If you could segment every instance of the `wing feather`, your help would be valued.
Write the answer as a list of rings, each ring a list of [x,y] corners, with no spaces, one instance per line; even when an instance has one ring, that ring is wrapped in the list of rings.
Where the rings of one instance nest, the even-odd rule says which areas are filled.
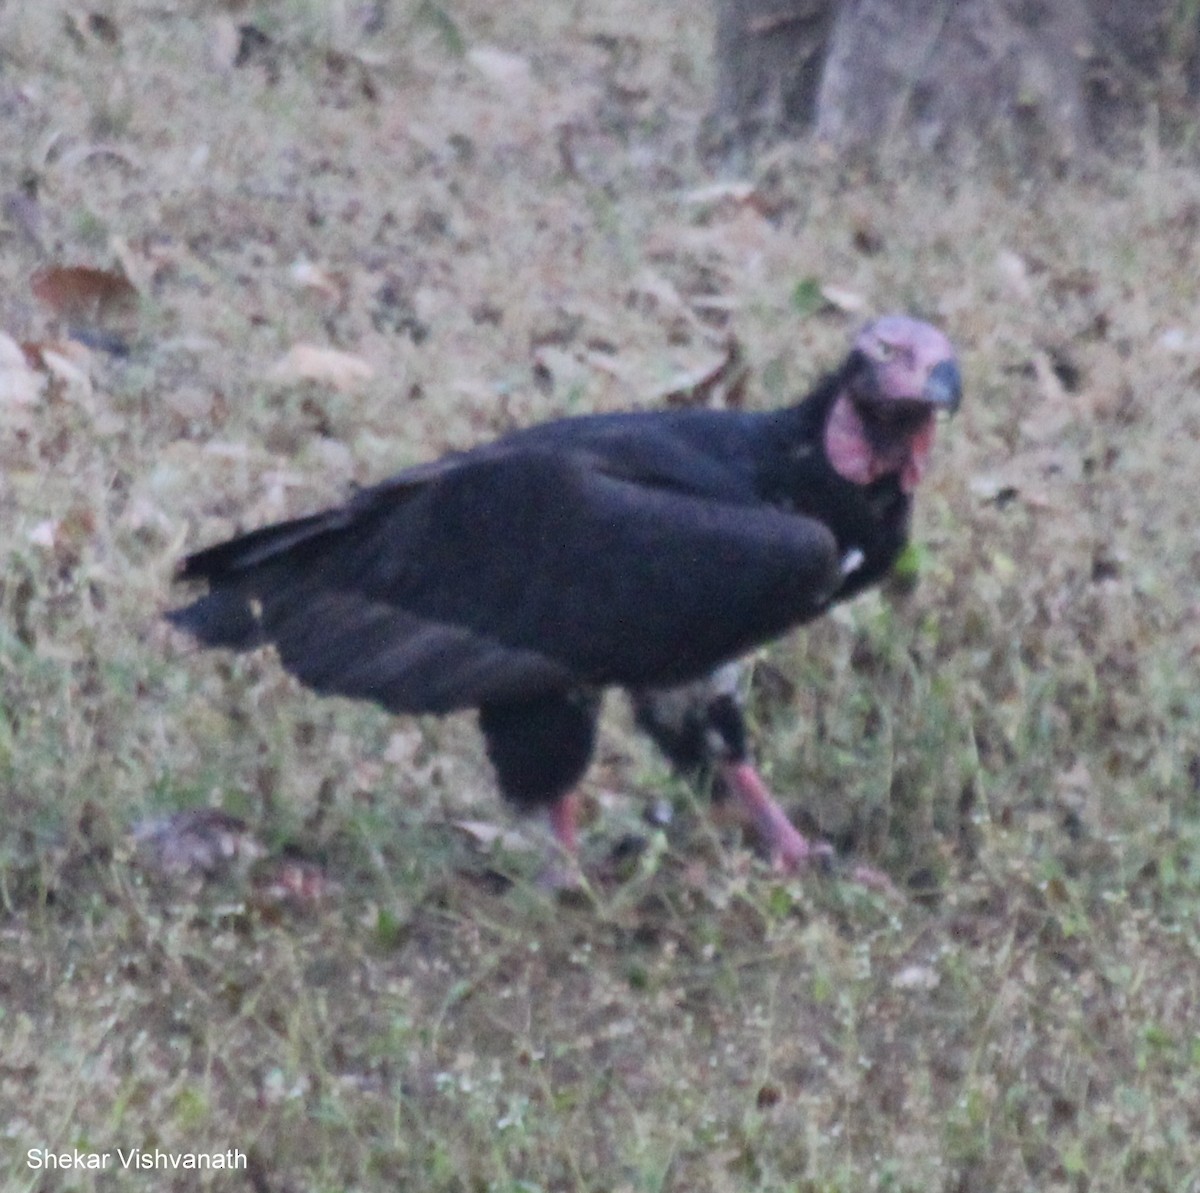
[[[653,685],[686,681],[821,611],[841,581],[836,543],[823,524],[769,506],[749,504],[739,483],[722,500],[717,473],[706,474],[703,495],[636,473],[627,460],[611,470],[595,452],[528,449],[466,455],[412,483],[386,482],[333,511],[261,531],[195,556],[183,574],[206,576],[211,593],[170,616],[204,642],[238,648],[273,642],[285,667],[316,690],[372,699],[393,710],[440,712],[584,685]]]

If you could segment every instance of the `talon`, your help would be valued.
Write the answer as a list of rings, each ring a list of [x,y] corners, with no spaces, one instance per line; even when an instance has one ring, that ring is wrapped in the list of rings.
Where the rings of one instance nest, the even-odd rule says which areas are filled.
[[[831,871],[835,854],[832,845],[823,841],[811,841],[793,828],[788,841],[778,843],[772,853],[772,864],[778,871],[786,873],[796,873],[811,866],[818,867],[824,872]]]

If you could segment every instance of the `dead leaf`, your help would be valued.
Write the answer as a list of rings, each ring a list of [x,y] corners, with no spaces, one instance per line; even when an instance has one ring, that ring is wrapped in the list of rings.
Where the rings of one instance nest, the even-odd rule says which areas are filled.
[[[580,359],[592,369],[610,377],[628,386],[635,386],[636,380],[632,370],[612,353],[593,350],[582,352]]]
[[[742,304],[739,300],[731,295],[711,294],[700,294],[691,296],[690,305],[697,313],[708,313],[712,315],[726,316],[740,309]]]
[[[589,370],[573,352],[548,344],[536,348],[533,355],[534,367],[551,386],[559,386],[566,391],[586,384],[589,378]]]
[[[232,71],[239,52],[241,37],[237,23],[231,15],[223,13],[214,17],[212,24],[209,43],[209,54],[212,65],[218,72],[225,73]]]
[[[1188,356],[1196,354],[1200,347],[1200,338],[1188,332],[1185,328],[1174,326],[1164,330],[1155,341],[1156,346],[1170,354],[1178,356]]]
[[[713,330],[699,315],[699,311],[725,315],[737,307],[737,300],[728,295],[708,294],[694,294],[685,299],[672,282],[654,270],[646,269],[636,279],[633,289],[633,294],[647,299],[665,313],[681,316],[700,334],[708,338],[713,338]]]
[[[343,298],[345,289],[345,280],[329,273],[321,267],[304,258],[300,258],[289,268],[289,275],[292,282],[297,288],[313,291],[332,302],[338,302]]]
[[[343,392],[353,391],[376,376],[374,368],[363,357],[341,350],[299,342],[269,371],[268,379],[279,382],[313,381],[329,385]]]
[[[183,877],[209,879],[227,873],[237,864],[244,864],[261,856],[266,851],[243,821],[216,808],[199,808],[185,810],[139,822],[132,831],[138,858],[144,867],[162,877],[177,878]]]
[[[349,480],[354,476],[355,464],[354,456],[349,446],[342,441],[328,436],[319,436],[311,442],[308,450],[319,459],[322,475],[331,478],[335,477]]]
[[[41,346],[41,358],[47,372],[58,384],[57,393],[63,392],[74,398],[88,398],[93,394],[93,388],[91,378],[85,363],[81,364],[74,352],[64,352],[60,344]],[[87,349],[81,346],[80,350],[86,353]]]
[[[1031,364],[1037,383],[1037,403],[1028,415],[1019,422],[1020,430],[1025,438],[1035,443],[1044,444],[1057,442],[1078,417],[1075,407],[1048,353],[1040,350],[1033,354]]]
[[[534,848],[533,843],[524,835],[516,831],[490,822],[475,820],[459,820],[453,822],[453,826],[463,832],[477,844],[485,849],[491,849],[497,846],[511,852],[529,851]]]
[[[906,967],[894,975],[891,981],[892,987],[897,990],[932,991],[940,984],[940,978],[936,971],[929,966],[913,964]]]
[[[69,322],[93,326],[110,326],[127,323],[137,312],[139,297],[137,289],[123,275],[107,270],[84,266],[48,266],[37,270],[30,276],[30,287],[36,298],[56,316]]]
[[[135,251],[124,238],[115,236],[110,239],[110,248],[119,265],[124,276],[139,292],[148,292],[156,275],[160,268],[160,262],[151,257]]]
[[[466,60],[490,82],[508,90],[527,88],[532,80],[531,68],[528,59],[495,46],[481,45],[473,48],[466,53]]]
[[[28,406],[38,402],[46,381],[33,366],[23,346],[4,334],[0,332],[0,406]]]
[[[1049,354],[1043,351],[1038,351],[1033,358],[1034,368],[1042,395],[1045,400],[1061,404],[1066,398],[1067,390]]]
[[[97,525],[94,511],[85,505],[75,504],[61,518],[45,520],[36,524],[27,534],[30,543],[48,550],[76,555],[83,544],[95,534]]]
[[[756,187],[753,182],[745,180],[729,180],[712,183],[686,192],[682,197],[685,203],[696,206],[714,206],[723,203],[744,204],[749,202],[756,193]]]
[[[852,290],[832,285],[822,285],[820,289],[821,295],[830,306],[841,313],[859,315],[867,311],[868,303],[864,296]]]
[[[671,281],[653,269],[645,269],[638,275],[633,288],[633,294],[647,297],[656,305],[667,311],[683,314],[691,314],[690,308],[677,288]]]
[[[1022,303],[1032,300],[1033,292],[1029,276],[1029,267],[1023,258],[1011,250],[1002,250],[996,255],[995,266],[998,275],[1014,297]]]
[[[424,748],[424,738],[419,729],[410,726],[396,731],[390,737],[383,754],[384,760],[392,765],[411,768],[415,766],[418,755]]]
[[[284,856],[263,861],[255,869],[253,879],[255,903],[260,911],[272,907],[283,907],[295,912],[309,910],[326,901],[338,887],[318,863],[301,858]]]
[[[189,422],[206,420],[211,416],[215,403],[215,395],[209,387],[183,385],[171,389],[162,396],[164,405],[182,419]]]
[[[92,353],[86,345],[74,340],[26,341],[19,345],[24,361],[29,368],[48,377],[53,384],[52,392],[58,396],[66,396],[75,400],[92,398],[93,392],[91,373]]]
[[[62,168],[72,170],[80,166],[96,160],[106,160],[119,165],[131,172],[140,172],[144,168],[141,162],[125,147],[112,143],[87,143],[72,147],[63,153],[59,160]]]
[[[36,524],[27,534],[28,541],[34,545],[49,550],[53,550],[57,543],[59,530],[59,521],[55,519],[46,519]]]
[[[1067,453],[1052,445],[1017,453],[993,471],[977,474],[968,481],[968,490],[982,501],[1002,508],[1019,499],[1022,505],[1035,509],[1051,509],[1065,502],[1064,488],[1077,478],[1078,466]]]
[[[732,336],[720,352],[711,356],[695,367],[679,372],[665,383],[651,389],[648,396],[653,400],[676,406],[722,405],[737,406],[745,383],[746,368],[739,343]]]
[[[20,189],[8,192],[3,198],[3,214],[8,221],[22,232],[30,244],[41,254],[45,251],[43,235],[43,214],[37,196],[36,184],[29,184]]]
[[[1016,498],[1021,491],[1002,474],[984,473],[973,476],[968,483],[968,491],[985,503],[1004,504]]]

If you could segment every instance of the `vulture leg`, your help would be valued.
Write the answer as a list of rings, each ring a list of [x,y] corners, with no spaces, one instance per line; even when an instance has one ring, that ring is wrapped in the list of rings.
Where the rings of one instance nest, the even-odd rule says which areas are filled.
[[[744,760],[722,763],[721,772],[726,785],[744,818],[767,848],[773,864],[784,871],[796,871],[814,859],[831,857],[833,852],[829,844],[811,842],[798,831],[774,798],[753,765]]]
[[[549,809],[549,820],[554,836],[565,853],[572,857],[576,856],[578,851],[578,833],[577,829],[578,797],[574,791],[570,791],[560,797]]]
[[[832,855],[829,845],[809,842],[792,824],[750,761],[747,729],[740,694],[740,666],[728,663],[702,679],[676,688],[641,691],[632,695],[636,722],[653,740],[679,773],[699,787],[711,787],[715,811],[726,811],[755,835],[777,867],[794,872],[813,859]]]
[[[547,810],[552,830],[564,853],[573,859],[577,853],[576,798],[573,789],[585,771],[593,751],[600,700],[596,692],[581,690],[568,692],[555,692],[524,700],[485,705],[479,709],[479,722],[503,796],[524,811]]]

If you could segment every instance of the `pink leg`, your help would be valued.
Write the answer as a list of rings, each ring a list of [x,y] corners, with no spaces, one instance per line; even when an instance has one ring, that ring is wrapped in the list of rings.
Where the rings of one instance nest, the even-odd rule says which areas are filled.
[[[752,765],[743,762],[725,764],[723,774],[743,817],[768,847],[773,864],[779,869],[789,872],[796,872],[814,859],[833,857],[832,847],[823,842],[810,842],[792,824]],[[870,866],[858,864],[849,871],[852,881],[887,895],[898,897],[899,893],[886,875]]]
[[[549,808],[549,819],[553,834],[565,853],[572,858],[576,858],[578,851],[577,820],[578,806],[578,796],[573,792],[568,792]]]
[[[578,837],[577,828],[578,796],[573,792],[569,792],[548,808],[548,818],[557,846],[546,859],[537,881],[538,886],[549,892],[562,893],[578,891],[581,885],[581,875],[578,864]]]
[[[773,864],[780,869],[791,872],[801,868],[814,858],[832,856],[832,848],[824,843],[812,843],[797,830],[776,801],[755,769],[749,762],[725,764],[724,771],[725,780],[736,800],[745,819],[768,847]]]

